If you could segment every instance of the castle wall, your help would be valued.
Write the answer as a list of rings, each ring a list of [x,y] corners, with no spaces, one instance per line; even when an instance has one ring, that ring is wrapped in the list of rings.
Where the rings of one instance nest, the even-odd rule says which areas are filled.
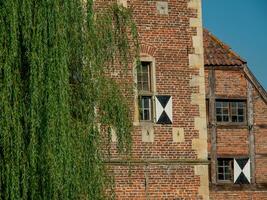
[[[117,2],[133,11],[133,18],[136,23],[139,36],[141,61],[149,62],[151,67],[151,78],[153,105],[152,114],[154,118],[150,121],[140,121],[138,102],[137,76],[134,62],[130,74],[120,76],[120,67],[111,74],[115,79],[122,83],[126,81],[134,87],[134,92],[128,96],[132,114],[134,129],[132,134],[133,138],[131,169],[129,174],[129,166],[124,163],[124,159],[116,153],[116,140],[112,143],[110,159],[108,163],[115,176],[115,191],[118,199],[208,199],[208,173],[206,116],[204,71],[201,4],[201,0],[163,1],[130,0]],[[156,110],[155,99],[157,95],[166,95],[172,97],[172,124],[156,124]],[[95,2],[100,8],[102,0]]]

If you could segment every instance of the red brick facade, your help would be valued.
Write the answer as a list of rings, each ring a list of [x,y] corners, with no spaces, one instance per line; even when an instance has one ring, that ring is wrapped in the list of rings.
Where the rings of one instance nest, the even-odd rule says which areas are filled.
[[[209,109],[208,112],[209,156],[211,160],[210,199],[214,199],[218,200],[223,199],[267,199],[267,144],[267,109],[266,92],[259,84],[255,78],[248,69],[245,62],[215,37],[205,30],[204,36],[205,66],[206,94]],[[226,158],[230,159],[246,157],[250,158],[251,164],[251,184],[234,184],[234,180],[228,181],[221,181],[218,177],[218,163],[215,159]],[[242,101],[246,103],[245,114],[245,119],[243,123],[227,122],[220,122],[216,121],[216,102],[222,100],[229,101]],[[223,52],[224,55],[231,55],[231,58],[222,56],[215,52]],[[212,112],[212,104],[215,104],[215,108]],[[214,169],[211,168],[214,164]]]
[[[127,2],[127,7],[132,10],[133,16],[137,26],[141,48],[141,61],[151,62],[151,71],[153,91],[152,96],[153,100],[152,111],[153,118],[150,122],[140,120],[138,108],[138,89],[129,97],[132,110],[134,129],[132,134],[133,138],[132,159],[130,168],[116,152],[116,141],[112,145],[112,153],[109,162],[115,176],[115,190],[117,199],[184,199],[189,200],[208,199],[208,183],[207,179],[208,169],[205,111],[205,95],[199,96],[201,90],[200,85],[204,88],[204,75],[202,33],[200,13],[200,1],[191,1],[187,0],[177,1],[154,1],[132,0]],[[172,124],[157,124],[156,119],[156,105],[155,101],[157,95],[167,95],[172,97]],[[127,76],[119,79],[129,81],[134,87],[137,80],[134,64]],[[199,34],[196,27],[201,27]],[[95,2],[100,6],[101,0]],[[190,59],[190,55],[197,58]],[[114,73],[115,78],[119,75]],[[198,81],[194,83],[193,78]],[[125,1],[120,1],[125,4]]]
[[[237,55],[221,42],[204,30],[205,68],[204,72],[204,59],[200,0],[161,1],[127,0],[117,1],[131,9],[137,26],[141,48],[141,61],[149,62],[151,67],[151,78],[152,118],[149,122],[140,121],[138,101],[140,94],[137,87],[137,78],[135,64],[131,65],[127,75],[120,73],[121,68],[113,71],[112,76],[119,81],[128,83],[136,89],[129,96],[129,104],[131,108],[134,127],[133,134],[133,143],[131,167],[116,152],[116,137],[114,133],[110,159],[108,163],[115,178],[115,190],[117,199],[181,199],[185,200],[210,199],[267,199],[267,144],[267,114],[266,93],[246,67],[246,63]],[[251,159],[251,184],[242,185],[231,182],[223,183],[217,180],[217,158],[245,158]],[[217,123],[215,114],[216,110],[215,103],[218,99],[225,101],[229,100],[246,102],[245,119],[242,123]],[[157,107],[155,102],[157,95],[167,95],[172,97],[172,124],[158,124],[156,118]],[[97,0],[95,4],[100,5],[111,1]],[[210,178],[208,176],[208,156],[210,160]],[[218,51],[222,54],[216,57]],[[210,179],[210,188],[208,183]]]

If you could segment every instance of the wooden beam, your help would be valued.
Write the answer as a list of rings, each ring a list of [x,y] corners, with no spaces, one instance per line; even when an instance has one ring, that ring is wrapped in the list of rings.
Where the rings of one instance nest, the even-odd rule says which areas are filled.
[[[256,78],[252,73],[246,64],[243,69],[245,74],[245,75],[250,82],[251,80],[251,83],[257,90],[267,105],[267,93],[263,87],[261,85]]]
[[[210,151],[211,159],[211,168],[210,166],[211,172],[211,180],[212,184],[216,184],[217,182],[217,137],[215,111],[215,93],[216,85],[215,74],[215,70],[213,69],[209,69],[209,73],[208,77],[209,83],[209,115],[210,123],[211,129],[210,127],[211,133],[211,153]]]
[[[253,86],[252,84],[248,79],[247,84],[247,112],[248,120],[249,138],[249,154],[251,162],[251,183],[254,184],[255,184],[255,142],[254,125],[253,127],[254,121],[253,116],[254,112],[253,103]]]

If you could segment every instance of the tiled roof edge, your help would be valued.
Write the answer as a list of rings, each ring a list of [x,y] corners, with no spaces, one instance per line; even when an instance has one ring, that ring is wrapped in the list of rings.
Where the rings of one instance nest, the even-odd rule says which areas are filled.
[[[251,82],[257,90],[267,105],[267,93],[265,89],[260,83],[257,79],[253,74],[246,64],[245,63],[243,70],[246,76]]]
[[[238,54],[231,49],[229,45],[228,47],[228,45],[224,43],[213,34],[208,30],[205,27],[204,30],[205,31],[208,33],[212,40],[213,40],[218,44],[224,49],[227,51],[242,62],[244,64],[246,64],[247,63],[245,59],[241,58]]]

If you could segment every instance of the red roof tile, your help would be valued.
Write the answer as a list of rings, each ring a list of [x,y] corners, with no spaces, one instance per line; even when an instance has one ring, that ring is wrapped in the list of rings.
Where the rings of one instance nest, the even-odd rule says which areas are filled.
[[[230,47],[225,44],[207,30],[205,28],[203,31],[204,52],[204,61],[206,66],[240,66],[246,63],[247,62],[240,57],[240,56],[230,49]]]

